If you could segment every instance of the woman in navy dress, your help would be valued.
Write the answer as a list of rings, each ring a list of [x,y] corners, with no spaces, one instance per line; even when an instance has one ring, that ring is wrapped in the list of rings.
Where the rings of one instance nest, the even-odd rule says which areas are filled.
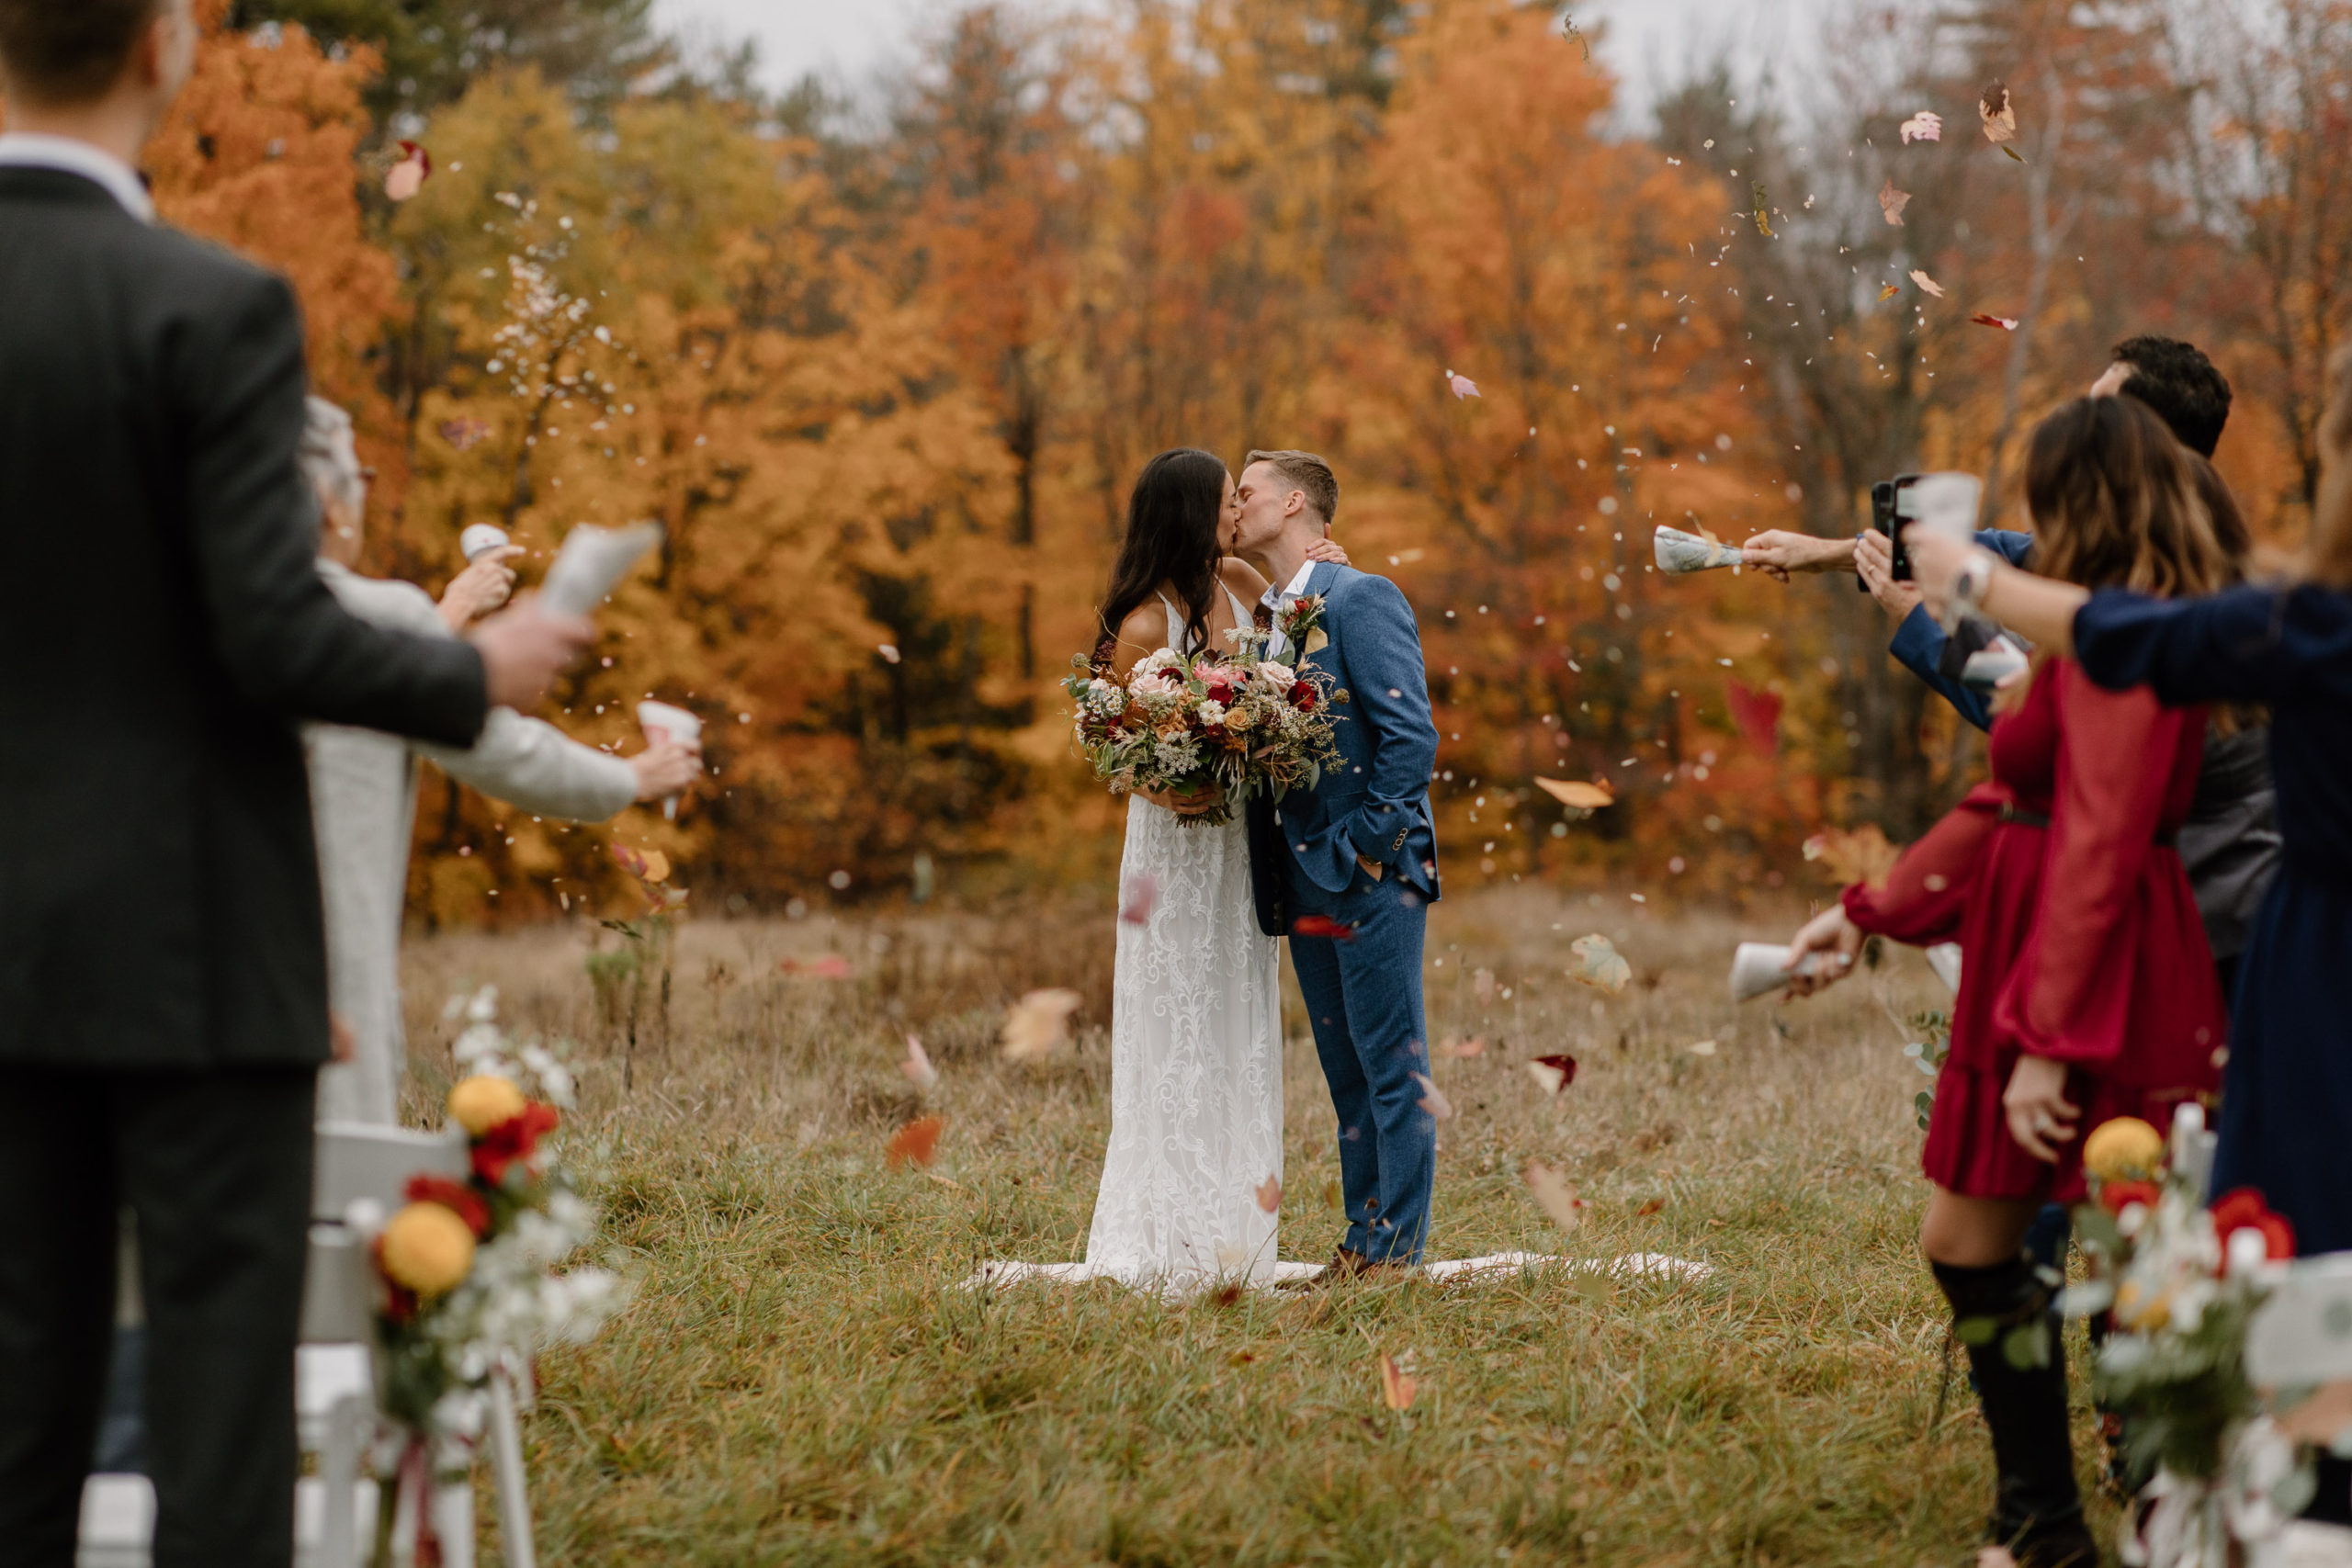
[[[2299,1254],[2352,1250],[2352,1164],[2345,1146],[2352,1122],[2352,350],[2332,366],[2333,398],[2319,435],[2326,467],[2303,581],[2286,587],[2241,587],[2202,598],[2163,601],[2113,589],[2095,592],[2036,578],[1914,529],[1914,569],[1931,600],[1942,599],[1965,561],[1984,583],[1984,612],[2057,654],[2071,654],[2093,682],[2113,690],[2145,684],[2167,705],[2245,701],[2267,705],[2283,865],[2261,908],[2242,963],[2224,1073],[2214,1190],[2251,1187],[2292,1224]]]

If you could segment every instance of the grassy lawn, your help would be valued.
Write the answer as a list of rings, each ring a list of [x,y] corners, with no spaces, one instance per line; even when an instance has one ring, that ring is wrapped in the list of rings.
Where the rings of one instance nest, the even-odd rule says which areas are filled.
[[[1736,939],[1781,936],[1795,919],[1653,917],[1646,907],[1518,889],[1450,899],[1431,911],[1430,1033],[1486,1040],[1485,1055],[1436,1066],[1459,1116],[1442,1129],[1432,1257],[1563,1248],[1516,1174],[1531,1156],[1566,1170],[1589,1205],[1570,1256],[1661,1251],[1713,1266],[1704,1280],[1605,1282],[1562,1269],[1439,1287],[1421,1280],[1178,1304],[1102,1282],[975,1293],[958,1287],[981,1258],[1081,1257],[1107,1123],[1109,906],[965,917],[693,924],[681,932],[667,1028],[649,1003],[623,1089],[620,1032],[600,1016],[582,964],[590,927],[414,941],[408,960],[415,1111],[435,1100],[449,1069],[440,1000],[460,983],[499,982],[509,1025],[580,1041],[584,1105],[569,1132],[641,1293],[597,1345],[549,1358],[528,1437],[543,1558],[553,1563],[1915,1564],[1967,1561],[1990,1489],[1989,1456],[1963,1380],[1933,1427],[1945,1319],[1912,1244],[1923,1194],[1911,1098],[1922,1085],[1894,1020],[1945,997],[1917,955],[1894,949],[1875,972],[1811,1003],[1732,1005],[1723,980]],[[1331,1112],[1294,993],[1288,1024],[1283,1256],[1320,1259],[1339,1235]],[[990,1045],[1005,1001],[1041,985],[1069,985],[1087,997],[1077,1048],[1044,1067],[1003,1065]],[[946,1132],[929,1171],[886,1169],[884,1142],[918,1106],[895,1064],[911,1030],[938,1061]],[[1636,984],[1613,998],[1565,979],[1568,941],[1606,932],[1634,963]],[[1582,1068],[1558,1100],[1545,1099],[1520,1064],[1565,1048]],[[1408,1412],[1383,1405],[1379,1354],[1409,1357],[1420,1391]],[[846,955],[850,979],[791,978],[780,958]]]

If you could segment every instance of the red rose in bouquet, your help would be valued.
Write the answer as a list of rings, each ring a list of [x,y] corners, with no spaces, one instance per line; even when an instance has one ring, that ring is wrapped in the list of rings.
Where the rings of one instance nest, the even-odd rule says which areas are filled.
[[[492,1227],[492,1214],[488,1203],[481,1194],[466,1184],[437,1176],[416,1175],[407,1183],[403,1195],[409,1202],[433,1202],[448,1209],[463,1220],[478,1239],[487,1238]]]
[[[527,1104],[521,1112],[492,1127],[474,1141],[471,1153],[472,1165],[477,1177],[491,1187],[503,1184],[510,1168],[518,1160],[527,1162],[535,1153],[539,1138],[558,1126],[560,1118],[554,1107],[536,1101]]]
[[[2123,1179],[2102,1182],[2098,1188],[2098,1201],[2109,1213],[2120,1215],[2125,1207],[2135,1202],[2153,1208],[2161,1197],[2161,1190],[2154,1181]]]
[[[1313,712],[1317,705],[1318,698],[1315,688],[1304,680],[1292,687],[1288,695],[1293,705],[1302,712]]]
[[[2290,1259],[2296,1253],[2292,1223],[2269,1209],[2258,1190],[2244,1186],[2225,1194],[2210,1207],[2215,1229],[2225,1254],[2230,1238],[2238,1229],[2256,1228],[2264,1237],[2267,1258],[2272,1260]]]

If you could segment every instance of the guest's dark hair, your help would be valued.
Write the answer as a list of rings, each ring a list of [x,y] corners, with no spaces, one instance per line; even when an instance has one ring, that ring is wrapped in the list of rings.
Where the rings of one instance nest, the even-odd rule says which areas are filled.
[[[2234,581],[2238,575],[2219,541],[2189,455],[2149,406],[2132,398],[2083,398],[2064,404],[2041,421],[2031,436],[2026,471],[2026,495],[2036,534],[2035,570],[2044,575],[2086,587],[2121,586],[2165,597],[2208,593]]]
[[[1164,582],[1173,589],[1194,649],[1204,648],[1222,558],[1219,536],[1227,473],[1222,459],[1202,449],[1180,448],[1160,453],[1147,463],[1131,493],[1126,530],[1099,615],[1102,637],[1114,640],[1126,615],[1152,597]]]
[[[2155,412],[2181,443],[2201,456],[2211,459],[2225,426],[2233,397],[2229,382],[2206,355],[2187,342],[2156,335],[2140,335],[2115,345],[2113,357],[2131,370],[2120,391],[2146,404]]]
[[[162,11],[165,0],[0,0],[0,73],[10,94],[36,106],[72,107],[104,96],[121,76],[141,33]]]

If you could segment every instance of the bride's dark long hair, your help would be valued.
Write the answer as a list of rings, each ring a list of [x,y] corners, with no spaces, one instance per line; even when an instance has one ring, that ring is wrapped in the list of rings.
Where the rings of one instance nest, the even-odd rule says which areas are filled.
[[[1107,657],[1126,615],[1151,598],[1163,582],[1173,588],[1193,649],[1204,648],[1222,555],[1219,535],[1227,472],[1221,458],[1193,447],[1161,452],[1147,463],[1131,493],[1125,534],[1100,611],[1099,657]]]

